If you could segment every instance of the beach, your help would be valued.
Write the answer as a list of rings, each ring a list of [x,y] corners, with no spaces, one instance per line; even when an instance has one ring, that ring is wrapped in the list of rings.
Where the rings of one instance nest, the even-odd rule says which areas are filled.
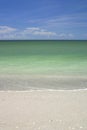
[[[32,90],[28,91],[1,91],[0,94],[0,130],[16,130],[14,129],[23,130],[67,130],[87,130],[87,90]]]
[[[17,130],[15,129],[22,130],[87,130],[87,41],[81,41],[77,40],[73,41],[65,40],[61,41],[55,40],[33,40],[29,41],[25,40],[15,40],[11,41],[0,41],[0,130]]]
[[[32,75],[25,74],[27,75],[23,74],[20,75],[16,74],[4,74],[0,75],[0,91],[19,91],[36,90],[46,90],[44,89],[49,90],[72,90],[87,89],[87,76],[85,75],[37,75],[39,74],[35,75],[31,74]]]

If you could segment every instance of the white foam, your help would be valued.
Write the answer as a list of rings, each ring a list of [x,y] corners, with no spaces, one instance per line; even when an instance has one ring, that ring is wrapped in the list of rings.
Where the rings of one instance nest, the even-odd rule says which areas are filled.
[[[62,89],[58,90],[60,89],[34,89],[30,90],[32,89],[28,90],[8,90],[4,91],[6,90],[1,90],[0,92],[22,92],[20,93],[24,92],[22,93],[27,92],[35,92],[33,91],[45,92],[45,91],[48,92],[46,91],[51,92],[64,91],[72,91],[70,92],[77,91],[87,91],[87,88],[83,89],[75,89],[71,90],[65,89],[64,90]]]

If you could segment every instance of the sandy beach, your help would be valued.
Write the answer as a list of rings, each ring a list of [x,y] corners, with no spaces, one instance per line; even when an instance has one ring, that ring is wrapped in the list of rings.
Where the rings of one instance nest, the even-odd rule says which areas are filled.
[[[48,1],[36,1],[32,2],[27,0],[18,2],[17,0],[11,1],[0,2],[1,8],[0,14],[1,18],[0,23],[1,23],[0,30],[0,84],[0,130],[63,130],[87,130],[87,39],[87,31],[83,31],[87,26],[85,16],[87,16],[85,3],[79,0],[73,4],[73,2],[65,1],[57,3],[57,0]],[[45,15],[45,10],[46,12],[46,18]],[[70,8],[72,10],[69,12]],[[7,11],[7,16],[5,15]],[[39,3],[41,3],[39,7]],[[84,15],[82,14],[84,11]],[[82,7],[80,5],[81,3]]]
[[[14,129],[23,130],[81,130],[87,130],[87,90],[67,90],[61,91],[63,90],[54,91],[56,90],[50,91],[46,90],[40,91],[34,90],[30,91],[32,90],[28,91],[17,91],[1,91],[0,94],[0,130],[16,130]]]

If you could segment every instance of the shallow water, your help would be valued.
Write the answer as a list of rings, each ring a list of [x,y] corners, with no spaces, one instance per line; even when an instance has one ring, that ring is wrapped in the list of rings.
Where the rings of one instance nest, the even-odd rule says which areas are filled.
[[[61,76],[63,77],[58,76],[54,77],[56,76],[48,77],[50,76],[46,77],[48,76],[30,76],[26,75],[28,76],[21,75],[11,76],[13,75],[7,76],[3,75],[5,76],[0,76],[0,90],[12,90],[19,91],[17,90],[21,91],[26,90],[24,91],[29,90],[45,90],[45,89],[49,90],[53,89],[51,90],[72,90],[79,89],[77,90],[82,89],[87,89],[87,77],[73,77],[75,76],[71,77],[63,76],[65,77]]]
[[[77,89],[83,89],[87,87],[87,41],[0,41],[0,90],[21,90],[40,89],[59,89],[63,90],[64,89],[68,90]]]

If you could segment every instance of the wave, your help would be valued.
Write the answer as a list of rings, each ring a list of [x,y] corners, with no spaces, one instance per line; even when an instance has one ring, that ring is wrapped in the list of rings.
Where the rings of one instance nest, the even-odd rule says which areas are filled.
[[[68,90],[64,89],[57,90],[59,89],[55,90],[57,89],[53,90],[55,89],[36,89],[24,90],[0,90],[0,94],[2,92],[22,92],[20,93],[24,92],[22,93],[28,92],[32,92],[36,91],[41,92],[46,92],[44,91],[48,92],[47,91],[51,92],[55,92],[59,91],[57,92],[62,91],[69,91],[73,92],[74,91],[87,91],[87,88],[83,88],[85,89],[76,89],[69,90],[67,89]]]

